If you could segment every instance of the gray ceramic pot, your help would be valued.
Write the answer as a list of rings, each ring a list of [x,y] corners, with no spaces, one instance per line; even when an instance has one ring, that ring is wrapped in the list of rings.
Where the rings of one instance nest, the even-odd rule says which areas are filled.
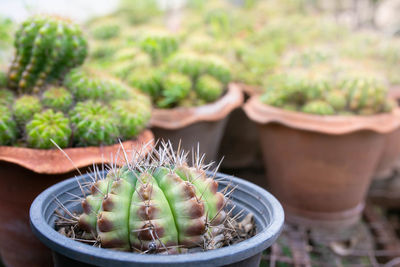
[[[231,246],[209,251],[177,255],[147,255],[116,251],[94,247],[70,239],[60,234],[54,230],[54,223],[56,219],[54,212],[58,207],[57,203],[54,201],[55,197],[71,211],[81,211],[79,203],[68,201],[73,198],[72,193],[81,197],[82,194],[75,178],[64,181],[49,188],[40,194],[33,203],[30,210],[30,217],[32,230],[41,241],[53,251],[55,266],[184,266],[255,266],[259,266],[262,252],[274,243],[281,231],[284,221],[284,212],[279,202],[269,193],[263,189],[247,181],[222,174],[218,174],[220,188],[224,187],[229,183],[237,187],[232,196],[232,200],[237,210],[244,209],[246,213],[250,212],[254,214],[257,227],[257,235],[247,240]],[[85,175],[77,178],[82,181],[89,178]]]

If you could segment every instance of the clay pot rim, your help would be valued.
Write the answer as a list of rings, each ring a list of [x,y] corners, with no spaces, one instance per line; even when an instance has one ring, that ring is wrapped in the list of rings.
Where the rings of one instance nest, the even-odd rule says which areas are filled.
[[[224,118],[234,109],[241,106],[244,101],[243,94],[238,84],[233,83],[228,84],[228,90],[224,96],[218,100],[212,103],[197,107],[189,107],[191,108],[180,107],[169,109],[154,109],[150,123],[152,127],[156,127],[173,130],[183,128],[189,125],[202,121],[217,121]]]
[[[94,147],[83,147],[67,148],[63,149],[70,158],[74,162],[75,166],[72,165],[62,152],[57,149],[37,149],[21,147],[4,146],[0,146],[0,161],[3,161],[16,164],[34,172],[42,174],[61,174],[70,172],[76,169],[75,167],[80,168],[96,164],[106,163],[111,161],[120,147],[120,143],[114,145]],[[154,145],[154,134],[149,130],[145,130],[135,139],[122,142],[123,147],[127,150],[138,148],[144,144],[148,144],[141,153],[148,153]]]
[[[357,131],[368,130],[383,134],[391,132],[400,127],[400,108],[398,107],[390,113],[385,113],[368,116],[335,116],[329,115],[325,116],[302,113],[303,112],[290,111],[264,104],[260,101],[258,96],[253,96],[245,103],[243,108],[248,117],[259,124],[278,123],[293,128],[335,135],[345,134]]]

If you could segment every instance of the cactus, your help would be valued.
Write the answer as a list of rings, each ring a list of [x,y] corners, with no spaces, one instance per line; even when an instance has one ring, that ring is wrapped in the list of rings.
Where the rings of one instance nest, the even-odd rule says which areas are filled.
[[[192,85],[190,78],[185,75],[177,73],[172,73],[164,78],[163,83],[162,97],[156,103],[158,107],[163,108],[167,108],[185,98],[189,93],[191,89]]]
[[[0,71],[0,88],[3,88],[7,86],[7,74],[1,70]]]
[[[143,103],[136,99],[129,100],[118,100],[114,101],[111,105],[118,118],[119,131],[124,138],[130,138],[135,137],[146,127],[149,120],[151,116],[151,104],[148,100]]]
[[[120,25],[122,21],[119,21],[112,18],[105,18],[107,19],[97,20],[92,23],[95,25],[91,30],[91,34],[93,37],[95,39],[104,41],[105,40],[111,39],[117,37],[120,33],[121,29]]]
[[[214,77],[226,85],[230,81],[231,77],[230,69],[227,63],[221,58],[217,56],[213,55],[208,55],[204,56],[194,53],[179,53],[170,59],[168,63],[169,67],[178,72],[180,72],[191,77],[192,79],[196,80],[200,75],[204,74],[208,74]]]
[[[72,124],[72,128],[74,132],[74,142],[79,146],[87,146],[110,145],[116,142],[119,136],[118,123],[109,107],[106,106],[101,103],[89,100],[84,102],[79,102],[70,113],[70,119]]]
[[[2,105],[11,106],[14,100],[14,96],[13,92],[7,89],[0,89],[0,105]]]
[[[175,152],[164,144],[164,148],[154,152],[154,156],[138,160],[133,164],[129,163],[121,168],[114,168],[107,174],[106,178],[95,181],[91,188],[91,192],[82,202],[83,212],[78,219],[78,227],[94,235],[97,240],[101,243],[101,247],[127,251],[146,251],[166,253],[172,250],[202,246],[216,236],[221,233],[229,215],[225,210],[228,200],[218,189],[218,183],[206,173],[198,160],[196,166],[190,168],[182,151]]]
[[[40,113],[35,114],[32,120],[27,124],[25,129],[28,146],[34,148],[44,149],[48,149],[54,147],[54,144],[50,141],[52,140],[61,148],[67,147],[69,143],[71,134],[71,129],[69,125],[69,119],[65,117],[61,112],[54,112],[51,108]]]
[[[130,88],[116,80],[102,77],[103,76],[98,77],[85,70],[81,69],[75,69],[68,73],[65,79],[64,84],[73,94],[77,101],[94,100],[101,100],[106,102],[117,99],[121,99],[125,97],[129,94]]]
[[[320,100],[316,100],[305,104],[302,108],[302,111],[306,113],[309,113],[319,115],[331,115],[335,114],[335,111],[332,106],[325,102]]]
[[[0,103],[0,146],[13,144],[17,137],[17,127],[12,115],[11,111],[7,106]]]
[[[79,27],[68,20],[57,17],[47,16],[35,16],[23,22],[15,37],[15,45],[16,51],[14,59],[9,71],[9,87],[12,89],[18,89],[24,92],[28,92],[37,91],[48,81],[61,78],[69,69],[82,64],[87,54],[87,44]]]
[[[34,114],[39,112],[42,108],[42,106],[38,97],[30,95],[23,95],[17,99],[14,103],[13,108],[15,117],[17,122],[19,126],[23,126],[24,125],[31,120]]]
[[[120,78],[120,79],[124,80],[129,76],[130,72],[137,70],[135,69],[147,68],[151,67],[152,63],[151,59],[149,55],[145,53],[137,53],[133,58],[128,60],[128,59],[114,62],[111,67],[111,71],[115,76]]]
[[[341,89],[345,91],[348,96],[349,105],[349,109],[353,111],[359,111],[363,110],[363,114],[367,115],[382,112],[388,91],[387,88],[375,80],[365,79],[351,79],[344,81],[341,85]]]
[[[216,79],[212,76],[208,75],[204,75],[199,77],[196,83],[195,89],[197,94],[200,98],[205,100],[207,102],[212,102],[216,100],[222,95],[223,91],[223,84]]]
[[[199,54],[186,52],[187,53],[180,53],[173,56],[168,62],[169,67],[173,70],[184,74],[189,76],[193,79],[195,79],[204,72],[205,67],[200,56],[198,55]]]
[[[73,97],[71,93],[63,87],[50,86],[43,94],[42,97],[42,102],[45,107],[50,108],[56,111],[60,111],[65,112],[70,108],[73,103]]]
[[[282,91],[274,90],[269,90],[260,96],[260,101],[265,104],[277,107],[281,107],[285,105],[286,101],[286,98]]]
[[[346,94],[341,90],[332,90],[328,92],[327,93],[325,97],[326,102],[332,106],[336,111],[341,111],[345,109],[347,105],[347,101]]]
[[[204,69],[204,73],[207,74],[214,76],[217,79],[223,83],[226,84],[231,80],[231,76],[230,69],[227,63],[221,58],[213,55],[210,55],[203,58],[202,61],[205,66]]]
[[[162,59],[166,58],[173,53],[178,49],[178,40],[174,35],[164,32],[155,31],[145,32],[144,36],[140,42],[140,46],[144,51],[150,55],[155,63],[159,63]]]
[[[139,89],[143,92],[150,95],[153,99],[158,97],[161,92],[161,85],[162,81],[161,72],[157,69],[152,69],[145,68],[136,70],[127,76],[126,80],[128,84],[134,87]]]

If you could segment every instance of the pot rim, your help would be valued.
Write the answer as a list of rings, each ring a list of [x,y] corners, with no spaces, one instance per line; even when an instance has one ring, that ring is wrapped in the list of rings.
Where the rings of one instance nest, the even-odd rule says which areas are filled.
[[[150,123],[152,127],[156,127],[173,130],[176,129],[183,128],[191,124],[202,121],[217,121],[222,119],[228,115],[233,110],[243,104],[244,100],[243,94],[238,84],[233,83],[229,83],[227,91],[225,95],[215,102],[197,107],[191,107],[187,108],[183,107],[178,107],[170,109],[154,109]]]
[[[80,168],[96,164],[111,162],[115,161],[114,157],[121,147],[119,143],[107,146],[92,147],[76,147],[63,149],[66,154],[70,157],[74,165],[69,161],[61,151],[55,148],[53,149],[37,149],[21,147],[4,146],[0,146],[0,161],[3,161],[15,164],[37,173],[44,174],[62,174],[70,172],[76,169],[75,167]],[[140,147],[144,144],[148,144],[144,149],[143,153],[148,153],[154,145],[154,135],[150,130],[146,129],[135,139],[122,142],[123,147],[128,150]]]
[[[125,252],[95,247],[75,241],[60,234],[53,227],[49,225],[44,217],[44,212],[52,202],[48,200],[55,197],[54,193],[64,187],[71,190],[68,186],[78,181],[75,179],[85,179],[87,175],[69,179],[61,182],[50,187],[41,193],[33,202],[30,209],[30,221],[31,227],[35,235],[44,243],[50,246],[52,250],[65,256],[74,258],[87,263],[94,263],[93,259],[98,259],[106,264],[115,264],[119,266],[125,264],[155,265],[186,266],[193,264],[198,264],[210,266],[221,265],[225,265],[243,260],[250,257],[258,254],[274,243],[282,231],[284,222],[284,212],[282,206],[275,197],[264,189],[256,185],[242,179],[219,173],[215,176],[222,179],[222,183],[239,185],[239,187],[246,194],[257,198],[258,200],[263,199],[264,205],[269,205],[270,213],[263,216],[274,216],[270,223],[261,231],[254,236],[246,240],[231,246],[203,252],[197,252],[188,254],[166,255],[147,255],[129,252]]]
[[[244,105],[243,109],[250,119],[260,124],[279,123],[288,127],[322,133],[335,135],[339,135],[364,130],[368,130],[383,134],[391,132],[400,127],[400,108],[396,107],[391,113],[385,113],[368,116],[352,116],[328,115],[324,116],[320,115],[309,114],[301,112],[291,111],[263,104],[260,100],[258,96],[252,96]]]

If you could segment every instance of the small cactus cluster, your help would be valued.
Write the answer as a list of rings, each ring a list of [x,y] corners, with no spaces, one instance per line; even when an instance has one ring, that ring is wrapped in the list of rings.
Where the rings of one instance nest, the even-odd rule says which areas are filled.
[[[177,38],[173,35],[165,32],[159,31],[151,31],[144,34],[140,41],[140,46],[142,50],[149,54],[152,58],[154,62],[158,63],[169,56],[173,53],[178,49],[178,42]]]
[[[153,149],[152,154],[143,156],[139,153],[135,154],[133,162],[126,162],[122,168],[112,167],[106,175],[96,171],[93,176],[93,182],[82,187],[90,189],[81,200],[83,211],[71,219],[76,222],[75,229],[84,231],[89,236],[100,243],[101,247],[119,250],[146,253],[181,253],[190,248],[201,247],[205,249],[214,249],[230,243],[235,232],[232,228],[232,223],[235,219],[231,213],[233,209],[227,210],[230,205],[228,196],[233,190],[227,193],[228,187],[218,192],[218,183],[211,172],[205,172],[212,166],[203,164],[204,156],[194,156],[194,166],[188,166],[187,153],[180,150],[174,151],[171,144],[162,142],[160,149]]]
[[[171,108],[177,106],[183,106],[187,107],[203,105],[207,103],[215,101],[222,95],[227,84],[230,80],[230,70],[227,64],[221,59],[216,56],[203,56],[191,53],[175,54],[168,62],[166,66],[162,66],[154,68],[144,68],[135,70],[126,77],[127,84],[140,89],[145,93],[151,96],[155,105],[160,108]]]
[[[69,21],[57,17],[43,16],[34,16],[23,23],[15,38],[16,55],[6,78],[7,82],[0,81],[0,108],[1,112],[0,123],[0,145],[19,145],[42,149],[54,148],[54,143],[63,148],[71,146],[91,146],[108,145],[117,143],[119,139],[124,140],[137,137],[147,125],[151,115],[151,102],[149,98],[138,90],[130,87],[117,79],[107,77],[94,71],[90,71],[85,68],[75,68],[84,61],[86,54],[86,42],[78,26]]]
[[[87,54],[87,45],[86,40],[83,36],[80,27],[65,19],[52,16],[35,16],[23,22],[20,28],[16,33],[15,38],[15,45],[16,51],[8,76],[8,88],[28,93],[37,92],[44,86],[46,82],[59,79],[72,68],[82,64]]]
[[[260,100],[265,104],[282,108],[293,111],[301,111],[307,113],[321,115],[370,115],[387,112],[391,112],[393,108],[397,106],[395,102],[387,97],[387,88],[376,80],[363,78],[351,78],[337,83],[324,81],[316,81],[301,79],[292,79],[288,76],[285,81],[279,80],[278,85],[271,83],[268,90],[264,94],[260,96]]]

